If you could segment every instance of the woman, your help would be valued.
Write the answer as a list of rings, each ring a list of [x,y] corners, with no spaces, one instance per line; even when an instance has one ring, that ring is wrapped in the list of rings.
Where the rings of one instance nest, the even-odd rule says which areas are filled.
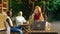
[[[32,17],[31,15],[29,19],[30,25],[31,27],[32,23],[33,22],[38,21],[36,22],[44,21],[44,20],[41,9],[39,6],[36,6],[32,15]]]
[[[44,20],[41,9],[39,6],[36,6],[33,14],[32,15],[33,20],[41,21],[45,21]]]
[[[6,24],[7,28],[7,34],[10,34],[10,32],[17,32],[18,34],[22,34],[22,30],[17,27],[18,26],[14,27],[13,28],[12,19],[11,21],[12,16],[12,12],[10,11],[8,11],[7,14]]]
[[[33,24],[31,23],[36,21],[37,22],[44,21],[43,15],[40,7],[38,6],[36,6],[34,10],[34,13],[32,15],[32,19],[31,16],[29,17],[31,18],[30,21],[30,25],[31,25]],[[47,21],[46,23],[45,27],[46,25],[46,30],[50,30],[50,25]],[[33,21],[31,21],[31,20],[32,20]],[[49,25],[49,26],[48,27],[48,25]]]

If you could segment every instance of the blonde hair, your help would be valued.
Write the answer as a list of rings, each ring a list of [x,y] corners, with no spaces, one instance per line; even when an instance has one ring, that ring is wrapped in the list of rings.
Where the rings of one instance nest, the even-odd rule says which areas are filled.
[[[20,16],[22,16],[22,11],[21,11],[17,14]]]

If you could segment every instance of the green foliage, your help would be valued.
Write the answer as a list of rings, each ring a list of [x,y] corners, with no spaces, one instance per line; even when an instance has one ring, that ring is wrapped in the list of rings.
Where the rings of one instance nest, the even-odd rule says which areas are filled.
[[[44,10],[43,8],[44,8],[44,5],[45,5],[45,12],[44,13],[47,15],[49,21],[53,21],[56,20],[57,17],[59,17],[59,15],[56,17],[55,15],[56,15],[57,13],[56,14],[53,14],[54,12],[57,12],[60,9],[60,0],[43,0],[40,2],[38,0],[35,1],[35,6],[38,5]],[[55,16],[56,18],[54,18]],[[59,18],[58,19],[59,19]]]
[[[41,7],[41,9],[43,5],[46,4],[46,0],[45,2],[44,0],[39,2],[40,1],[36,0],[34,5],[36,6],[37,5]]]
[[[9,4],[9,9],[12,5],[13,9],[13,14],[15,15],[13,16],[18,15],[19,10],[22,11],[23,11],[23,15],[28,21],[29,16],[33,13],[34,9],[33,8],[37,5],[39,5],[43,10],[43,11],[47,16],[49,20],[55,21],[53,20],[55,20],[54,16],[55,18],[55,14],[53,14],[53,13],[58,11],[60,8],[60,0],[36,0],[32,3],[28,0],[24,1],[26,0],[17,1],[19,0],[12,0],[12,2],[10,2],[10,0],[8,0],[9,2],[8,6]],[[45,12],[44,12],[44,8],[45,8]],[[58,17],[60,17],[59,14]],[[45,6],[46,7],[44,7],[44,6]]]
[[[58,5],[60,2],[59,0],[50,0],[49,2],[48,0],[46,7],[48,11],[54,11],[58,10]]]
[[[51,0],[47,2],[46,5],[46,12],[48,13],[48,17],[50,20],[54,20],[53,19],[55,16],[56,15],[52,13],[56,12],[58,9],[59,11],[60,5],[60,0]],[[56,14],[57,14],[58,13],[56,13]],[[58,16],[57,15],[57,17],[58,17]],[[55,19],[56,19],[56,18],[55,17]]]
[[[12,0],[12,3],[11,4],[9,3],[9,9],[12,6],[13,7],[13,14],[14,16],[17,16],[19,11],[22,11],[23,12],[23,16],[28,20],[29,17],[32,11],[32,4],[29,4],[29,0],[26,0],[26,1],[25,0],[20,0],[19,2],[18,0]],[[10,1],[9,2],[10,2]]]

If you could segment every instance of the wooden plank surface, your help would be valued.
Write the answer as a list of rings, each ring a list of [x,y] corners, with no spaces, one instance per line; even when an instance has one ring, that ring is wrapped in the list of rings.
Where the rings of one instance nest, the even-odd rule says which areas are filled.
[[[4,14],[0,14],[0,30],[2,30],[6,29],[5,25],[6,15]]]
[[[58,32],[56,31],[29,31],[28,34],[58,34]]]

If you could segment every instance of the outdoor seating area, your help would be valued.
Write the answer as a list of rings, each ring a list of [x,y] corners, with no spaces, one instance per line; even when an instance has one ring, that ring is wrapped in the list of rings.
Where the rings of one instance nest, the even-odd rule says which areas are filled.
[[[45,30],[43,29],[43,30],[40,30],[37,28],[37,30],[34,30],[32,29],[32,25],[28,25],[29,24],[21,25],[23,29],[24,27],[23,34],[58,34],[58,31],[53,29],[50,26],[48,26],[49,28]],[[18,34],[19,33],[14,32],[10,34]],[[29,26],[27,30],[24,26]],[[51,29],[50,28],[51,28]],[[49,30],[50,29],[50,30]]]
[[[60,34],[60,0],[0,0],[0,34]]]

